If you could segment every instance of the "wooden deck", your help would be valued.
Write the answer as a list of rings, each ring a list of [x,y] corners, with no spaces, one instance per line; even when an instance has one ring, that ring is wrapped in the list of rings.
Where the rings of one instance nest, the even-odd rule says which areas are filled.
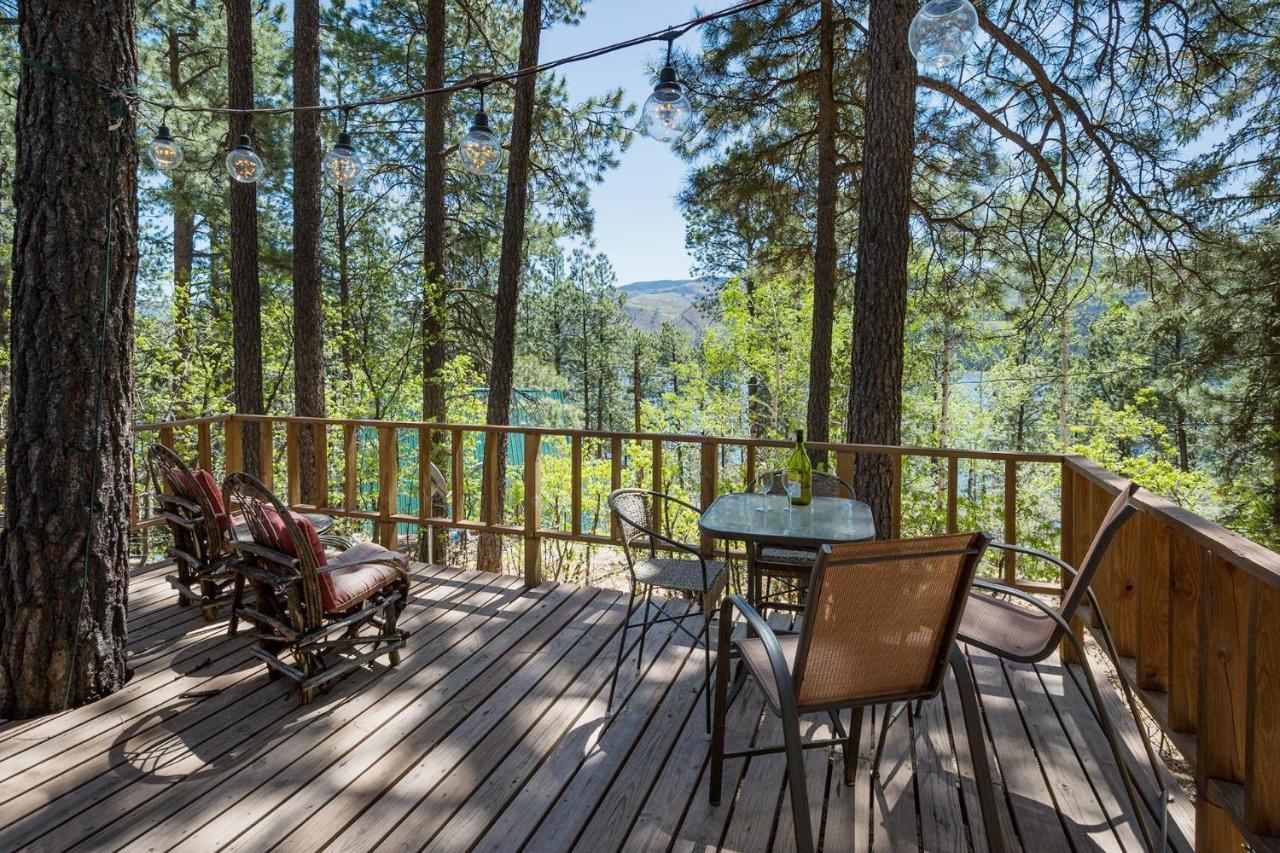
[[[706,796],[701,657],[666,625],[650,635],[640,673],[631,648],[619,683],[622,708],[608,721],[604,707],[625,601],[617,592],[546,584],[527,592],[516,577],[418,565],[412,600],[400,623],[413,632],[400,666],[359,672],[303,708],[244,651],[249,637],[227,638],[224,624],[205,624],[194,610],[180,609],[156,568],[135,573],[130,604],[134,678],[122,691],[93,705],[35,721],[0,724],[0,850],[428,849],[433,850],[792,850],[782,756],[728,762],[724,803],[713,809]],[[1131,818],[1117,800],[1118,775],[1071,672],[1055,662],[1035,667],[1006,665],[986,655],[972,654],[995,765],[1007,789],[1001,806],[1007,835],[1029,851],[1140,850]],[[867,717],[856,787],[840,784],[840,758],[820,749],[807,752],[810,801],[824,850],[985,850],[954,685],[926,705],[920,718],[893,725],[878,780],[869,774],[877,722]],[[758,694],[746,690],[730,710],[730,743],[780,737]],[[1191,808],[1180,799],[1174,807],[1176,849],[1189,850]],[[1130,722],[1129,746],[1139,748]]]

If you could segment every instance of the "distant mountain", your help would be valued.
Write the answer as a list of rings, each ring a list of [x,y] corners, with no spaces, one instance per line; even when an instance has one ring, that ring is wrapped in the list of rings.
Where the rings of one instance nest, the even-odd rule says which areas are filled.
[[[670,322],[678,328],[687,332],[696,340],[701,338],[710,321],[699,309],[697,303],[712,293],[724,281],[720,279],[684,279],[635,282],[618,287],[627,295],[625,307],[633,325],[644,331],[649,332],[656,330],[665,322]]]

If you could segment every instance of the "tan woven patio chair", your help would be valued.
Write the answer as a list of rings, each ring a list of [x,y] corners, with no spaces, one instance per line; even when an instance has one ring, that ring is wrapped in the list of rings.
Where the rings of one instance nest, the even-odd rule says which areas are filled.
[[[725,758],[785,752],[797,850],[810,853],[814,848],[802,749],[841,745],[844,753],[844,782],[854,784],[863,707],[933,697],[941,690],[949,661],[959,688],[990,849],[1004,850],[973,684],[967,665],[954,640],[975,571],[990,538],[983,533],[904,540],[862,542],[822,547],[813,570],[802,627],[798,633],[775,632],[744,598],[732,595],[721,608],[711,752],[710,800],[718,805]],[[725,752],[725,724],[729,693],[729,661],[736,657],[743,663],[738,672],[757,681],[771,711],[781,717],[785,744]],[[827,712],[837,738],[803,743],[800,733],[800,714]],[[747,622],[748,635],[731,642],[734,610]],[[837,711],[852,709],[851,723],[846,731]]]
[[[1139,487],[1131,482],[1121,489],[1106,513],[1078,569],[1056,557],[1038,550],[992,541],[991,548],[1028,555],[1057,566],[1071,581],[1056,608],[1039,598],[999,583],[982,579],[975,581],[959,632],[959,640],[1009,660],[1036,664],[1051,657],[1064,639],[1073,644],[1089,689],[1092,710],[1108,742],[1148,849],[1163,849],[1167,834],[1167,792],[1150,739],[1143,739],[1152,774],[1160,791],[1160,802],[1149,805],[1160,826],[1154,833],[1146,823],[1137,787],[1120,749],[1117,734],[1103,702],[1099,687],[1080,638],[1069,627],[1084,601],[1090,604],[1088,619],[1105,654],[1120,673],[1119,659],[1111,635],[1091,586],[1114,537],[1136,509],[1132,499]],[[1145,729],[1132,690],[1124,677],[1117,679],[1140,732]]]

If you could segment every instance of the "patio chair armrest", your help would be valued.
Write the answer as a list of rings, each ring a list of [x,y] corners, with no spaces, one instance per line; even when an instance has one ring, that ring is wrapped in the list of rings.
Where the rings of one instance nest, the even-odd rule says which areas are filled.
[[[985,579],[974,579],[972,586],[985,592],[1007,595],[1036,608],[1055,621],[1064,630],[1070,631],[1070,625],[1062,616],[1058,610],[1035,596],[1018,589]]]
[[[726,627],[732,623],[732,613],[735,609],[742,615],[751,632],[755,633],[761,641],[770,663],[781,706],[794,708],[795,704],[794,686],[792,676],[774,630],[755,608],[742,595],[729,595],[721,606],[720,622],[722,639],[727,637]],[[722,665],[718,660],[717,666]]]
[[[353,544],[351,540],[344,536],[333,534],[317,534],[321,544],[327,547],[331,547],[335,550],[340,551],[347,551]]]
[[[230,546],[242,559],[246,556],[267,561],[296,572],[299,564],[297,559],[274,549],[263,546],[253,542],[231,539]]]
[[[167,508],[171,506],[179,508],[193,514],[200,514],[202,511],[201,506],[196,502],[184,497],[172,494],[158,493],[155,496],[156,502]]]
[[[1040,550],[994,540],[988,543],[989,548],[1032,556],[1053,563],[1073,579],[1078,571],[1060,558]]]

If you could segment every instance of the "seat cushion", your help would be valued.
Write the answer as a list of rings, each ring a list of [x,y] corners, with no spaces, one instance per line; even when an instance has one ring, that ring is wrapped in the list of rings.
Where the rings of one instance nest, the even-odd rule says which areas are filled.
[[[283,519],[275,507],[263,501],[260,506],[267,525],[270,541],[259,543],[291,556],[299,556]],[[304,516],[291,510],[286,510],[297,526],[309,546],[317,566],[323,566],[328,562],[323,544],[310,520]]]
[[[179,472],[179,476],[184,482],[186,490],[183,496],[198,503],[197,490],[205,496],[208,502],[213,509],[221,533],[225,535],[230,527],[230,520],[226,512],[221,489],[213,476],[208,470],[198,469],[189,476],[184,473]]]
[[[1040,660],[1048,650],[1057,624],[1051,618],[1027,605],[1016,603],[984,592],[970,591],[958,634],[958,640],[975,644],[998,655],[1027,661]]]
[[[404,576],[407,572],[408,560],[402,555],[369,542],[359,542],[346,551],[335,554],[330,566],[319,574],[322,604],[325,612],[334,613],[345,611]],[[379,560],[384,562],[366,562],[371,560]]]

